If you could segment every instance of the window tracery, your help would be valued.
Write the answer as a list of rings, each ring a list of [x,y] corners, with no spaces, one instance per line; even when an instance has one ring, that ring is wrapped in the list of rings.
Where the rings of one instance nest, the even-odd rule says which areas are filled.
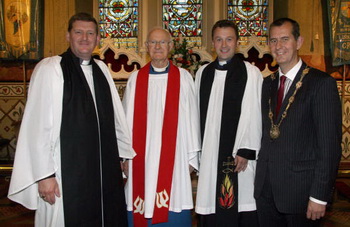
[[[249,36],[254,35],[259,37],[260,42],[266,44],[267,40],[268,24],[268,8],[269,4],[268,0],[228,0],[227,9],[229,10],[227,11],[228,15],[227,18],[236,22],[239,30],[240,40],[241,45],[247,42]]]
[[[139,0],[99,0],[99,27],[101,35],[101,45],[105,44],[104,43],[105,39],[109,38],[113,39],[115,46],[119,48],[121,47],[130,48],[138,48],[138,33],[139,27],[138,23],[139,19],[138,20],[139,15],[138,10]]]
[[[191,46],[202,46],[202,10],[203,0],[163,0],[163,6],[162,4],[163,14],[163,27],[169,31],[173,37],[186,37],[186,38]]]

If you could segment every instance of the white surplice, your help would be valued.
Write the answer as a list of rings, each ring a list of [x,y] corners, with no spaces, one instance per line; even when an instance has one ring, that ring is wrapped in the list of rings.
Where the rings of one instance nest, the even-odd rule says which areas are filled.
[[[193,208],[192,194],[192,188],[189,170],[189,164],[198,170],[198,152],[200,149],[200,139],[199,116],[195,95],[193,77],[185,70],[180,68],[180,96],[179,105],[178,126],[176,142],[176,149],[170,199],[170,206],[169,210],[175,212],[180,212],[183,210]],[[158,175],[161,146],[162,130],[165,104],[168,76],[167,72],[162,74],[150,74],[149,78],[147,106],[147,124],[145,168],[145,218],[152,218],[154,208]],[[138,72],[133,72],[129,78],[123,101],[124,108],[129,126],[133,128],[135,89]],[[132,180],[132,159],[129,162],[129,176],[126,186],[126,199],[129,211],[133,211]]]
[[[62,114],[63,92],[64,81],[62,69],[60,63],[61,59],[60,55],[43,59],[38,63],[33,72],[28,93],[28,98],[19,134],[8,197],[12,200],[21,204],[29,209],[36,210],[35,223],[36,226],[60,227],[64,226],[63,204],[61,182],[60,137],[60,131]],[[131,146],[131,134],[128,128],[120,99],[113,80],[106,65],[101,60],[95,60],[97,64],[101,69],[107,80],[111,91],[115,116],[115,123],[119,154],[123,158],[132,158],[136,155]],[[56,203],[52,206],[39,197],[37,181],[54,174],[60,187],[61,197],[56,199]],[[83,70],[86,75],[88,83],[91,88],[92,71],[88,67],[92,66],[83,66]]]
[[[225,82],[227,71],[215,70],[214,80],[212,86],[208,106],[204,137],[203,137],[197,193],[196,204],[196,212],[200,214],[211,214],[215,213],[215,208],[218,154],[220,137],[221,120]],[[256,151],[256,158],[260,149],[260,144],[262,131],[261,112],[261,91],[263,78],[258,68],[244,61],[247,71],[247,81],[242,101],[241,112],[236,135],[234,147],[231,155],[234,157],[239,149],[248,149]],[[253,196],[254,190],[254,181],[256,164],[256,160],[248,160],[248,165],[246,171],[238,173],[238,212],[256,210],[255,200]],[[204,65],[197,72],[195,85],[198,104],[199,107],[199,100],[200,84],[203,70],[208,65]]]

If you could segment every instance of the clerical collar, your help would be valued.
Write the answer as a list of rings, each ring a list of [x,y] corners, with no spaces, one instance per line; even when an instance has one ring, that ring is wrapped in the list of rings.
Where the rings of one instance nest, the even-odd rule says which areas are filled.
[[[231,60],[225,61],[227,60],[221,61],[217,60],[216,69],[221,70],[227,70],[227,65],[233,62],[232,61],[233,58],[229,59]]]
[[[227,61],[218,61],[218,64],[221,66],[225,65],[226,63],[227,65]]]
[[[80,64],[84,66],[91,65],[91,59],[89,60],[78,59],[80,60]]]
[[[155,67],[151,64],[150,70],[150,74],[161,74],[168,73],[169,71],[170,66],[169,68],[169,61],[168,64],[166,67],[160,68]]]

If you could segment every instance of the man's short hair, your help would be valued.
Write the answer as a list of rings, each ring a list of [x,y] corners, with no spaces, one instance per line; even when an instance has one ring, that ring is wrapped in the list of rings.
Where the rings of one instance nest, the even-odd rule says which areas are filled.
[[[295,20],[288,18],[280,18],[276,20],[270,25],[269,31],[271,31],[272,26],[273,27],[277,27],[281,26],[286,23],[291,23],[292,27],[292,34],[296,41],[299,38],[300,34],[300,28],[298,22],[295,21]]]
[[[98,34],[98,25],[96,19],[89,14],[87,13],[81,12],[74,15],[70,18],[68,28],[68,32],[70,32],[71,31],[73,27],[73,23],[76,21],[78,21],[93,22],[95,24],[96,28],[96,34]]]
[[[220,20],[218,21],[214,24],[214,25],[212,29],[212,40],[214,37],[214,33],[217,28],[225,28],[230,27],[234,29],[236,35],[237,41],[239,38],[238,28],[235,22],[234,21],[226,20]]]

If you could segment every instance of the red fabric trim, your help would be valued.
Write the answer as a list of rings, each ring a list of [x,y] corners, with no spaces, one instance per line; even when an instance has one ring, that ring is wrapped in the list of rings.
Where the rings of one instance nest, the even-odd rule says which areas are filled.
[[[155,204],[154,213],[151,223],[155,224],[169,221],[168,220],[168,213],[169,209],[173,170],[175,159],[176,144],[178,120],[179,99],[180,91],[180,70],[170,62],[170,67],[168,77],[164,116],[162,134],[162,142],[158,178],[157,188],[156,192],[158,193],[166,191],[169,200],[162,207],[158,208],[156,200]],[[147,65],[140,69],[137,79],[134,104],[133,137],[133,147],[137,154],[137,155],[133,160],[133,202],[136,202],[144,207],[143,200],[144,200],[145,174],[145,153],[147,122],[147,107],[149,71],[151,66],[149,62]],[[144,217],[142,212],[135,213],[135,206],[133,203],[134,217],[134,226],[140,227],[147,226],[147,221]],[[141,198],[143,203],[139,203]],[[140,187],[135,187],[136,184]]]
[[[139,227],[147,226],[147,221],[143,216],[143,212],[135,213],[135,202],[139,202],[138,203],[144,211],[144,187],[140,187],[140,185],[144,185],[145,173],[144,169],[145,157],[146,136],[147,124],[147,107],[148,87],[149,73],[150,63],[145,66],[146,67],[141,68],[138,74],[135,91],[134,109],[133,128],[133,147],[137,155],[133,158],[133,202],[134,226],[141,226]],[[140,168],[136,175],[135,166]],[[136,184],[139,187],[135,187]],[[141,201],[137,199],[143,199]]]

